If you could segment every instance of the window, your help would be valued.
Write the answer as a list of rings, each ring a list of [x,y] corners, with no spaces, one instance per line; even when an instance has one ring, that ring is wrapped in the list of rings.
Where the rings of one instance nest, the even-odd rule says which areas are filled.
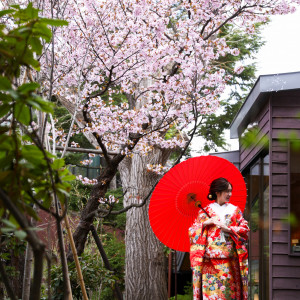
[[[269,154],[263,158],[262,163],[263,163],[262,170],[262,197],[263,201],[261,205],[261,218],[263,222],[261,229],[262,240],[261,255],[261,266],[262,272],[261,270],[262,278],[262,286],[261,299],[265,299],[265,300],[269,299],[269,240]]]
[[[290,209],[289,220],[290,226],[290,250],[292,254],[300,255],[300,201],[299,197],[300,193],[300,150],[296,148],[294,143],[291,143],[290,146]]]
[[[248,193],[246,217],[249,221],[250,232],[249,241],[249,299],[253,300],[257,300],[261,299],[265,300],[269,299],[269,155],[267,155],[262,158],[260,158],[252,164],[249,171],[245,174],[248,184]]]
[[[250,207],[249,211],[250,215],[249,224],[250,229],[249,252],[249,271],[250,300],[259,300],[259,284],[260,276],[259,271],[260,255],[259,246],[260,242],[259,235],[260,230],[259,229],[259,190],[260,166],[258,161],[250,170],[250,176],[249,197],[250,195],[249,203]]]

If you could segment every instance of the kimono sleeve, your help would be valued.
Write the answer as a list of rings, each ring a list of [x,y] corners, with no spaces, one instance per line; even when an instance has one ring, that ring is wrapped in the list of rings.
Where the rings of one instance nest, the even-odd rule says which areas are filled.
[[[238,208],[237,209],[232,219],[232,222],[230,226],[229,227],[233,232],[238,239],[242,241],[247,241],[248,239],[248,234],[249,230],[250,230],[248,226],[248,222],[244,219],[242,211]]]
[[[205,215],[205,214],[199,212],[198,216],[194,223],[193,224],[189,229],[188,234],[189,232],[190,243],[191,245],[199,243],[202,235],[203,233],[203,223],[207,218]]]
[[[204,214],[199,212],[199,214],[193,225],[189,228],[189,235],[191,247],[190,248],[190,260],[191,266],[192,268],[201,266],[202,264],[205,251],[205,247],[207,235],[207,229],[203,227],[203,223],[207,218]]]

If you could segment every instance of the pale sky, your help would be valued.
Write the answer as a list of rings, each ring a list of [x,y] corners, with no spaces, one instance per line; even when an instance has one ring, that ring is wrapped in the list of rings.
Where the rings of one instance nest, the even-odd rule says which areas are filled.
[[[263,31],[263,37],[266,43],[260,50],[257,56],[257,65],[258,69],[257,76],[261,75],[281,73],[300,71],[300,8],[294,14],[279,16],[273,16],[270,23],[265,28]]]
[[[284,15],[272,16],[271,21],[264,29],[262,32],[263,38],[266,42],[264,46],[260,50],[256,56],[257,58],[257,76],[264,75],[300,71],[300,7],[294,14]],[[226,134],[228,142],[231,146],[229,150],[238,150],[238,141],[229,138],[229,130]],[[199,147],[200,139],[195,139],[192,144],[192,156],[202,155],[195,152]]]

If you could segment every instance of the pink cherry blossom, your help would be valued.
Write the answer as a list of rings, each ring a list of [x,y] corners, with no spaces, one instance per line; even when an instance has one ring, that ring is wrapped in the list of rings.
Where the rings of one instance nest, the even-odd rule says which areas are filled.
[[[117,151],[125,155],[132,155],[133,151],[145,156],[156,147],[177,149],[185,146],[186,142],[182,133],[199,114],[209,114],[216,111],[219,106],[219,98],[225,89],[228,78],[221,66],[216,63],[219,58],[228,54],[239,55],[239,50],[228,45],[225,37],[220,38],[218,34],[224,24],[232,24],[252,34],[255,29],[255,23],[266,21],[267,15],[292,13],[300,0],[201,0],[197,1],[183,0],[179,2],[174,0],[155,1],[107,0],[62,0],[53,7],[54,16],[51,15],[51,0],[45,0],[41,14],[46,17],[56,17],[69,21],[69,26],[55,28],[54,39],[53,93],[77,107],[78,111],[85,111],[88,122],[81,128],[71,129],[75,132],[93,133],[101,139],[102,145],[107,150]],[[50,75],[52,55],[51,46],[46,46],[40,58],[41,68],[39,78],[43,78],[42,87],[45,92],[50,89]],[[68,141],[65,133],[59,129],[53,132],[49,129],[49,133],[57,143],[63,145]],[[176,132],[168,139],[164,138],[170,128],[176,128]],[[238,73],[243,71],[243,66],[237,66],[234,71]],[[139,136],[138,143],[134,144],[132,136]],[[20,4],[28,2],[24,0],[18,0]]]

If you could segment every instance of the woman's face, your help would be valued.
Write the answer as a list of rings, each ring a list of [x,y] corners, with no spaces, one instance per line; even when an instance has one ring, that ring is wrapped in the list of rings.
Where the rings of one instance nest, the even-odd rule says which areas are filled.
[[[230,198],[232,194],[232,187],[229,183],[228,188],[228,189],[224,191],[220,192],[216,192],[217,198],[216,202],[220,205],[222,205],[229,202]]]

